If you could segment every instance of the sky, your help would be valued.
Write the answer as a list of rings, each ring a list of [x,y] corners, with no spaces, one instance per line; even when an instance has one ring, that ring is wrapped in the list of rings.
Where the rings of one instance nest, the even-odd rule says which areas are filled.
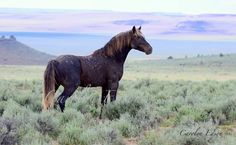
[[[77,33],[106,35],[113,35],[121,31],[129,30],[133,26],[143,26],[143,31],[147,36],[162,39],[212,40],[236,40],[236,29],[234,29],[236,25],[236,0],[144,0],[81,0],[14,0],[0,0],[0,31],[5,32],[42,32],[65,33]]]
[[[231,14],[236,14],[236,0],[144,0],[104,0],[37,0],[39,1],[33,0],[0,0],[0,8],[31,8],[54,9],[65,9],[88,10],[108,10],[126,12],[158,12],[173,13],[196,14],[210,13]]]

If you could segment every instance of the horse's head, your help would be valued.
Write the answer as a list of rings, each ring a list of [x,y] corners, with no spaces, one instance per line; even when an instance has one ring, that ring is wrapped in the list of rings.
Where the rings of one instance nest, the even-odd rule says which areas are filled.
[[[137,30],[135,26],[133,26],[132,31],[131,46],[134,49],[144,52],[148,55],[152,53],[152,48],[150,44],[145,40],[144,36],[141,31],[141,25]]]

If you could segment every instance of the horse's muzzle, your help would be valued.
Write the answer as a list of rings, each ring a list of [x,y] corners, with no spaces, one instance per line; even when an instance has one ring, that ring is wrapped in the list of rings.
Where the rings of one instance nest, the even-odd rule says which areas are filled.
[[[150,47],[145,51],[146,55],[148,55],[152,53],[152,47]]]

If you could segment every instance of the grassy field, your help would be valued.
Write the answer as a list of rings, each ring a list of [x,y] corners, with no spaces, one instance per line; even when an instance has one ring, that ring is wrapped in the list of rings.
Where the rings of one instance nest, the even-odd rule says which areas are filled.
[[[224,57],[214,56],[205,56],[193,58],[178,59],[168,60],[141,60],[143,59],[128,60],[125,65],[125,69],[123,79],[126,80],[149,79],[153,79],[170,81],[183,80],[203,81],[206,80],[216,80],[220,81],[231,80],[236,80],[236,74],[235,76],[236,68],[236,54],[232,54],[230,55],[225,55]],[[0,80],[41,80],[43,75],[43,71],[45,70],[45,66],[15,66],[10,65],[6,66],[0,66]]]
[[[45,66],[0,66],[0,144],[44,145],[49,144],[55,145],[59,144],[64,145],[121,145],[125,144],[132,145],[223,145],[235,145],[236,141],[236,55],[226,55],[222,57],[214,56],[167,60],[130,60],[126,63],[124,76],[119,88],[117,101],[106,105],[102,120],[98,119],[100,108],[100,95],[101,93],[99,88],[87,88],[83,89],[79,88],[67,102],[65,112],[61,113],[59,110],[53,109],[42,113],[41,109],[42,77]]]

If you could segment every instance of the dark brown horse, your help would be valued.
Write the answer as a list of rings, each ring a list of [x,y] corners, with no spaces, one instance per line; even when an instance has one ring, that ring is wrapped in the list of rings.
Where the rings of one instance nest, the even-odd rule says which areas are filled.
[[[78,87],[78,86],[87,87],[95,87],[102,86],[102,91],[101,104],[103,105],[107,103],[107,96],[110,91],[110,101],[116,101],[116,95],[120,80],[123,74],[124,63],[128,54],[131,49],[135,49],[146,53],[147,55],[152,53],[152,48],[146,40],[141,32],[141,26],[136,30],[135,26],[129,31],[120,33],[112,38],[105,46],[97,50],[92,54],[88,56],[82,56],[66,55],[60,56],[54,60],[51,60],[48,64],[46,69],[44,73],[44,88],[43,103],[44,109],[47,109],[53,105],[53,98],[55,93],[60,85],[64,86],[64,90],[61,95],[57,98],[57,102],[59,105],[62,112],[64,111],[66,99],[71,96]]]

